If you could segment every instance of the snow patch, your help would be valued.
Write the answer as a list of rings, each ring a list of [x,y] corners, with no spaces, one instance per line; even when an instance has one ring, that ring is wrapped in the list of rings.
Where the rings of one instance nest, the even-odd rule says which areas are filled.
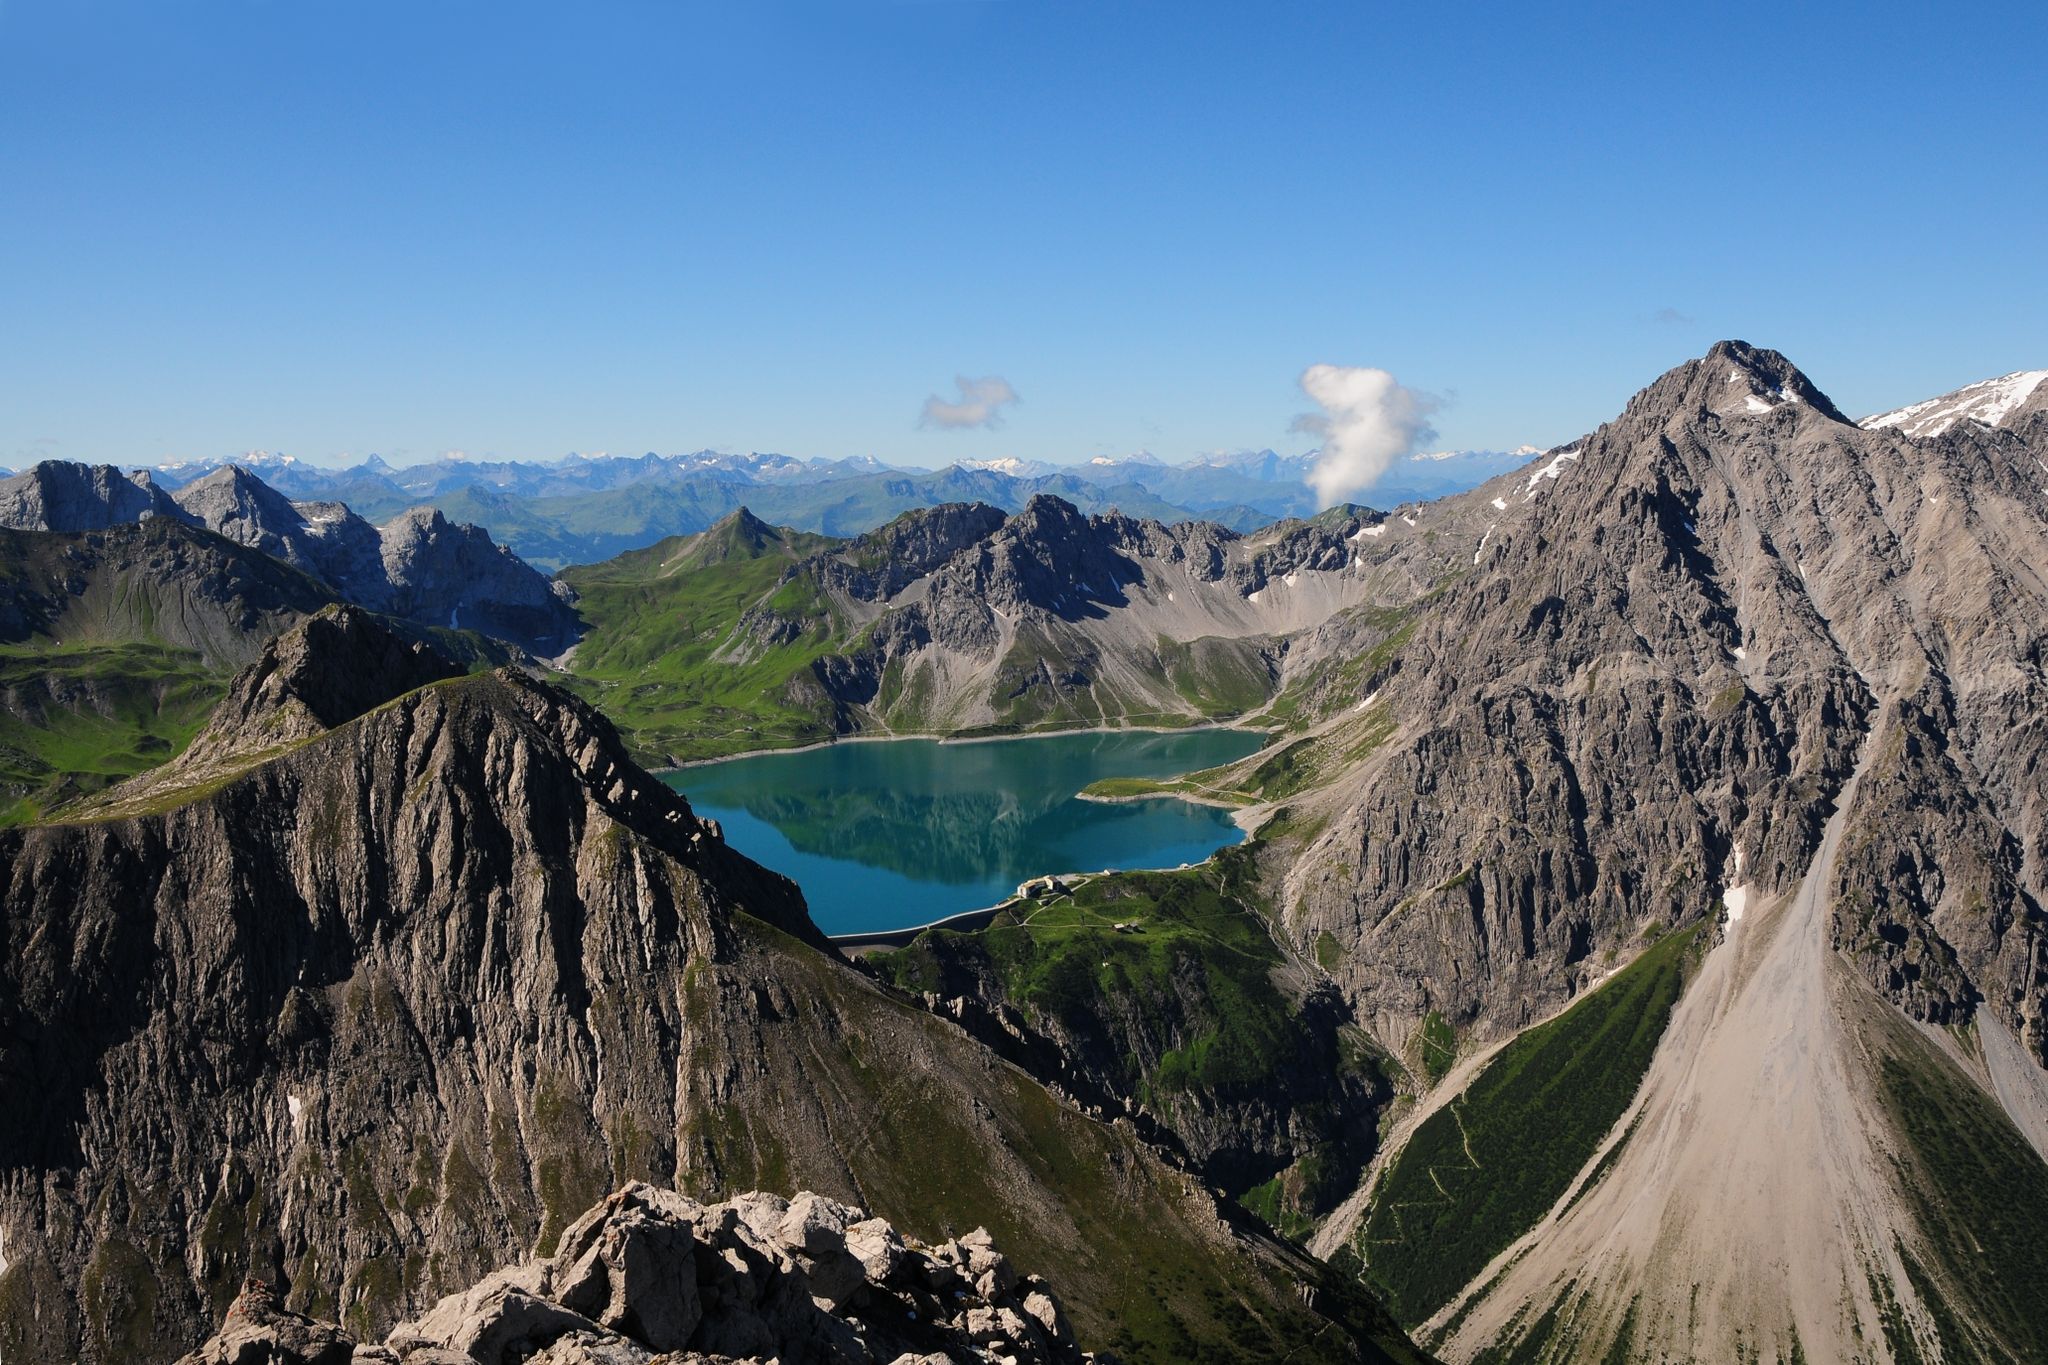
[[[295,1140],[301,1137],[303,1130],[303,1108],[300,1099],[294,1094],[287,1093],[286,1101]]]
[[[1297,573],[1289,573],[1284,575],[1282,581],[1286,586],[1291,587],[1296,585],[1298,577]]]
[[[1730,926],[1740,922],[1746,910],[1749,892],[1747,883],[1725,889],[1722,900]]]
[[[1411,528],[1418,525],[1414,518],[1404,513],[1402,517],[1403,522]]]
[[[1355,709],[1361,711],[1373,704],[1378,698],[1380,693],[1376,690],[1364,698],[1356,705]]]
[[[1566,461],[1575,462],[1580,458],[1581,451],[1580,447],[1572,447],[1558,453],[1543,467],[1530,476],[1525,491],[1525,497],[1534,495],[1540,482],[1545,479],[1557,480]]]
[[[1252,603],[1258,603],[1262,598],[1264,589],[1252,591],[1245,600]]]
[[[1504,498],[1497,497],[1491,500],[1493,507],[1497,510],[1504,511],[1508,508]]]
[[[1369,537],[1376,538],[1384,535],[1386,528],[1384,523],[1362,528],[1349,537],[1353,542]]]
[[[1733,649],[1732,653],[1734,658],[1739,661],[1748,659],[1747,652],[1745,648],[1738,646]]]
[[[1951,393],[1863,419],[1860,425],[1867,429],[1894,427],[1912,437],[1932,437],[1941,435],[1963,419],[1975,421],[1998,428],[2048,380],[2048,370],[2023,371],[1967,385]]]

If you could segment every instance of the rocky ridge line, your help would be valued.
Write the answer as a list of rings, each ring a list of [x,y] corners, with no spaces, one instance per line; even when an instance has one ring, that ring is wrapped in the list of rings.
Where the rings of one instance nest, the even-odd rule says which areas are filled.
[[[948,1365],[963,1358],[1028,1364],[1087,1361],[1045,1281],[1018,1273],[981,1228],[928,1250],[911,1245],[886,1221],[814,1193],[789,1200],[756,1190],[708,1207],[680,1194],[637,1182],[620,1189],[566,1228],[556,1254],[496,1272],[395,1328],[383,1343],[360,1343],[340,1327],[290,1311],[266,1283],[252,1279],[229,1310],[219,1333],[177,1365],[639,1365],[758,1361]]]

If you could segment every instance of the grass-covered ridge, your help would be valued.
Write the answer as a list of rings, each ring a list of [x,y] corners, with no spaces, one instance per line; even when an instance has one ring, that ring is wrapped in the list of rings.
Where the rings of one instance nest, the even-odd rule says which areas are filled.
[[[791,565],[838,542],[736,516],[696,536],[674,538],[601,564],[566,570],[561,578],[575,589],[589,632],[576,648],[566,685],[605,712],[643,759],[700,758],[824,740],[835,734],[822,690],[806,684],[810,664],[843,645],[844,624],[804,581],[781,582]],[[741,619],[763,603],[789,624],[788,637],[768,644],[742,637]]]
[[[1458,1097],[1422,1122],[1381,1178],[1355,1243],[1368,1277],[1401,1321],[1413,1325],[1431,1316],[1555,1204],[1632,1102],[1683,986],[1707,920],[1687,930],[1666,935],[1620,973],[1554,1019],[1529,1030],[1506,1046]]]
[[[1926,1238],[1926,1266],[1909,1250],[1906,1265],[1918,1295],[1935,1319],[1945,1361],[1966,1363],[2048,1359],[2048,1256],[2042,1218],[2048,1213],[2048,1167],[1993,1099],[1923,1041],[1893,1021],[1894,1042],[1880,1061],[1881,1092],[1892,1121],[1909,1149],[1899,1162],[1899,1184]]]
[[[986,929],[970,932],[928,931],[904,949],[869,959],[884,978],[911,992],[992,994],[1022,1011],[1034,1030],[1054,1039],[1100,1085],[1167,1118],[1234,1107],[1246,1115],[1282,1114],[1308,1137],[1288,1162],[1250,1148],[1227,1147],[1208,1160],[1208,1177],[1280,1230],[1298,1235],[1350,1190],[1377,1143],[1372,1117],[1392,1092],[1382,1061],[1360,1034],[1280,985],[1287,964],[1256,907],[1249,879],[1255,854],[1241,846],[1184,872],[1122,873],[1088,879],[1067,895],[1011,904]]]

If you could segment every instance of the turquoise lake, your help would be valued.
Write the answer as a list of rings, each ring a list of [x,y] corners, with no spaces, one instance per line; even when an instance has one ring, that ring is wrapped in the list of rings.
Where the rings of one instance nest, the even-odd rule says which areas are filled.
[[[1079,790],[1102,777],[1167,777],[1239,759],[1259,749],[1264,736],[1246,731],[1206,730],[1174,733],[1099,732],[960,743],[911,739],[841,744],[801,752],[732,759],[666,774],[699,814],[720,821],[729,845],[799,883],[819,928],[831,936],[908,927],[998,903],[1029,877],[1061,872],[1168,868],[1199,861],[1244,837],[1223,810],[1167,799],[1108,804],[1077,799]]]

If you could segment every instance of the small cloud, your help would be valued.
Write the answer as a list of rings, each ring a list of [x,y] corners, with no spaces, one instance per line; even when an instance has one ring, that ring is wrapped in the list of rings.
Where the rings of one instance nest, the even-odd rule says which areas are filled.
[[[1400,385],[1387,370],[1319,364],[1308,367],[1299,380],[1303,390],[1323,411],[1296,416],[1289,430],[1318,435],[1323,446],[1306,477],[1326,507],[1368,489],[1394,461],[1437,436],[1426,418],[1440,405],[1435,396]]]
[[[952,430],[974,428],[993,429],[1001,425],[1003,410],[1019,401],[1017,393],[1008,381],[998,376],[989,376],[976,379],[960,376],[955,381],[959,394],[958,401],[949,402],[934,393],[925,401],[918,425],[922,428],[935,428]]]
[[[1664,306],[1651,313],[1648,319],[1652,324],[1662,326],[1686,326],[1693,325],[1696,319],[1671,306]]]

